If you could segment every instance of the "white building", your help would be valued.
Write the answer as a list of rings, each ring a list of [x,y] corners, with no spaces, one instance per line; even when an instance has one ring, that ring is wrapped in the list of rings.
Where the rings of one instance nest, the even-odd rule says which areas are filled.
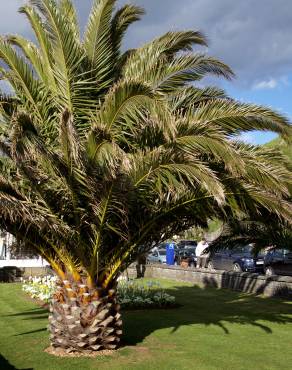
[[[14,237],[10,234],[6,232],[2,231],[1,233],[0,231],[0,260],[10,260],[10,251],[9,247],[11,246],[14,241]]]
[[[20,268],[35,267],[44,267],[50,265],[45,260],[40,257],[36,258],[27,258],[23,257],[19,258],[15,258],[11,255],[11,251],[10,249],[12,245],[15,241],[15,238],[10,234],[4,231],[0,232],[0,268],[7,266],[12,266]]]

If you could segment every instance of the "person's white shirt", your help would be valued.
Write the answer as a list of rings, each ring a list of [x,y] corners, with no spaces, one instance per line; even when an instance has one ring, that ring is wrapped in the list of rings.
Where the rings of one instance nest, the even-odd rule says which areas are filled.
[[[209,245],[208,244],[205,240],[205,243],[204,241],[200,241],[197,246],[196,249],[196,257],[201,257],[199,256],[203,255],[203,251],[207,248],[208,248]]]

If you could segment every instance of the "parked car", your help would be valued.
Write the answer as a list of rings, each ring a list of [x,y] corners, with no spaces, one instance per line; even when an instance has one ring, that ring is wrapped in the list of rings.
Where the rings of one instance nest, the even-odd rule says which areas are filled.
[[[164,249],[156,249],[152,251],[151,251],[147,257],[147,263],[166,263],[166,250]]]
[[[190,249],[196,248],[197,244],[198,243],[194,240],[181,240],[181,241],[177,243],[178,250],[179,249],[185,249],[192,248]]]
[[[178,250],[175,255],[175,261],[174,261],[176,265],[180,265],[181,261],[183,260],[188,262],[188,266],[191,267],[195,267],[196,265],[197,260],[196,253],[195,254],[196,250],[195,248],[189,248],[183,249]]]
[[[271,249],[273,250],[269,250],[265,256],[264,261],[264,266],[265,274],[269,276],[274,275],[292,275],[292,251],[285,249]]]
[[[256,256],[254,255],[252,245],[239,245],[231,249],[220,250],[212,254],[208,263],[208,269],[217,269],[230,271],[231,270],[239,272],[243,271],[256,272],[263,272],[264,266],[264,256],[260,253]]]

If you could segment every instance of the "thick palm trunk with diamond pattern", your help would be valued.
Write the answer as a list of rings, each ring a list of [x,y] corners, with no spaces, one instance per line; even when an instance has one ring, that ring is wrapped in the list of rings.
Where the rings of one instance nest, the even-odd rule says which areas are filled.
[[[105,349],[114,349],[118,346],[122,332],[121,327],[122,325],[121,316],[119,312],[120,307],[116,302],[115,290],[110,290],[105,294],[101,294],[101,290],[97,289],[91,289],[84,284],[74,283],[67,281],[63,281],[59,285],[51,303],[49,321],[50,338],[52,346],[70,351],[75,351],[90,350],[95,351]]]

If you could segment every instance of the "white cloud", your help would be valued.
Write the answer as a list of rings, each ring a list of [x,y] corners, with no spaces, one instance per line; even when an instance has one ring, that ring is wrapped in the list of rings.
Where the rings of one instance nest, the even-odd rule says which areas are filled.
[[[209,53],[221,59],[232,67],[238,77],[234,83],[249,88],[259,84],[259,88],[276,88],[275,83],[279,86],[285,86],[285,80],[281,81],[281,76],[288,76],[292,74],[292,44],[291,40],[292,28],[291,16],[292,12],[292,0],[247,0],[243,1],[225,0],[180,0],[118,0],[118,6],[129,2],[145,7],[147,13],[142,20],[130,28],[124,47],[134,47],[171,29],[199,29],[206,33],[210,42]],[[0,16],[0,35],[11,33],[19,33],[31,39],[32,33],[24,15],[18,13],[17,9],[29,0],[0,0],[1,7]],[[93,0],[74,0],[80,19],[83,28]]]
[[[145,7],[148,12],[142,21],[130,29],[126,45],[130,47],[136,46],[149,39],[170,29],[201,29],[208,37],[210,46],[209,53],[221,59],[232,67],[237,76],[234,83],[250,89],[256,82],[267,81],[273,85],[268,78],[274,78],[278,83],[281,76],[291,74],[292,45],[290,41],[292,29],[291,15],[292,9],[292,0],[247,0],[243,1],[225,0],[183,0],[179,1],[175,0],[160,1],[154,0],[131,0]],[[119,0],[124,2],[129,0]]]
[[[277,87],[278,85],[278,81],[276,80],[277,79],[271,78],[270,79],[262,81],[260,81],[254,84],[253,87],[255,89],[273,89]]]

